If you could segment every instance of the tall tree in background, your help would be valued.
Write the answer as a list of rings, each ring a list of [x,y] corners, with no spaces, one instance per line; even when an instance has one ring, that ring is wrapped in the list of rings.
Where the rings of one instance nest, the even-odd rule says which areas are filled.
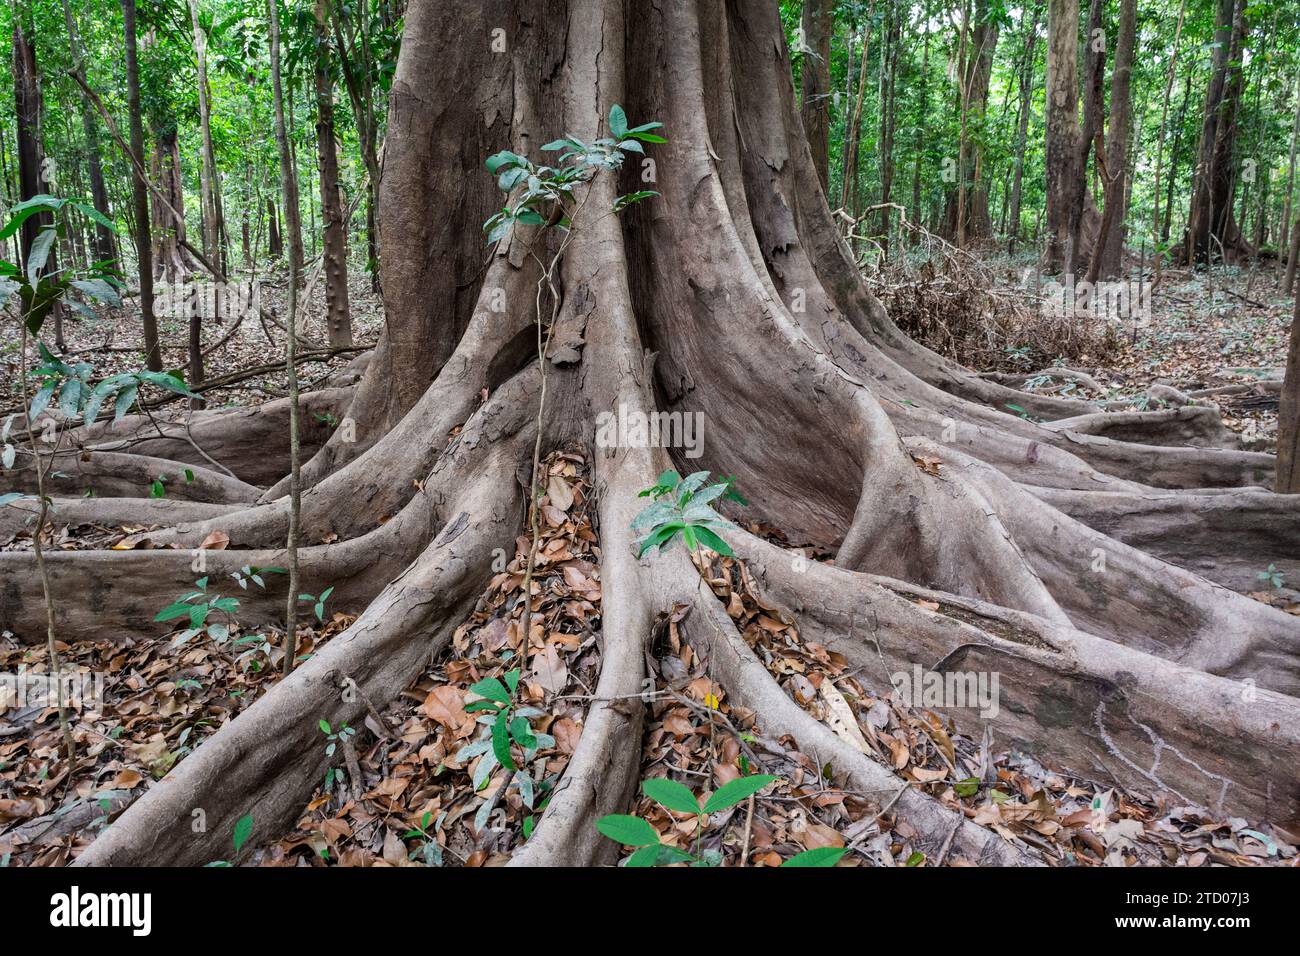
[[[1232,210],[1232,194],[1235,177],[1234,154],[1237,135],[1237,119],[1244,77],[1242,58],[1247,29],[1246,12],[1247,0],[1219,0],[1217,14],[1211,73],[1202,114],[1201,141],[1183,251],[1185,262],[1208,262],[1221,254],[1231,258],[1247,249]]]
[[[161,371],[163,366],[154,307],[154,280],[151,242],[149,201],[144,169],[133,162],[132,187],[139,294],[146,364],[150,370]],[[122,0],[124,51],[127,78],[130,148],[137,160],[145,156],[137,43],[135,0]]]
[[[314,35],[315,47],[314,70],[316,101],[316,132],[319,168],[319,189],[323,230],[323,247],[328,338],[331,347],[351,346],[352,340],[347,271],[346,225],[340,191],[335,133],[333,98],[334,94],[330,62],[330,46],[327,34],[327,0],[316,0],[314,11]]]
[[[960,128],[958,166],[959,176],[958,187],[948,206],[948,231],[957,238],[958,245],[990,237],[992,232],[987,185],[983,182],[982,139],[994,59],[1000,30],[997,10],[991,0],[975,0],[972,21],[962,35],[969,35],[969,43],[961,50],[958,98]]]
[[[1277,475],[1274,488],[1277,493],[1300,494],[1300,288],[1296,293],[1283,386],[1279,403],[1278,437],[1277,442]]]
[[[197,69],[200,130],[200,190],[204,255],[208,261],[225,272],[224,251],[222,240],[224,225],[220,197],[220,189],[211,129],[211,95],[208,78],[207,49],[207,35],[200,22],[199,0],[189,0],[188,4]]]
[[[79,98],[82,128],[85,141],[85,155],[92,202],[96,210],[111,220],[108,195],[103,174],[99,127],[92,106],[86,97]],[[76,21],[72,14],[69,0],[62,0],[62,9],[70,47],[73,73],[85,82],[85,55]],[[113,231],[107,226],[97,222],[94,227],[94,258],[101,261],[113,259],[116,255]]]
[[[834,0],[804,0],[801,23],[804,46],[801,64],[801,119],[824,192],[829,191],[829,142],[831,93],[830,81],[831,40],[834,24]]]
[[[1048,0],[1048,31],[1045,123],[1046,215],[1047,241],[1045,264],[1048,270],[1072,273],[1075,267],[1071,229],[1071,212],[1085,187],[1078,114],[1078,54],[1079,0]]]
[[[298,437],[300,413],[297,390],[296,353],[298,301],[298,278],[303,265],[301,243],[290,243],[288,293],[285,313],[286,343],[286,364],[290,395],[290,443],[289,512],[287,540],[288,590],[285,618],[286,636],[283,667],[286,674],[293,670],[296,657],[296,614],[299,589],[298,541],[300,516],[300,466]],[[270,41],[269,45],[276,145],[278,150],[286,228],[301,241],[301,230],[296,171],[286,122],[281,71],[281,39],[278,0],[267,0]]]
[[[1126,237],[1125,223],[1129,193],[1129,147],[1132,128],[1131,80],[1136,32],[1136,0],[1121,0],[1116,49],[1111,78],[1109,124],[1106,136],[1106,149],[1101,177],[1104,190],[1104,211],[1088,274],[1088,281],[1095,282],[1099,277],[1109,279],[1120,275],[1124,242]]]
[[[19,198],[23,200],[49,192],[42,146],[42,105],[34,39],[31,35],[29,9],[25,6],[15,7],[13,22],[13,65],[17,147]],[[49,212],[41,212],[26,219],[20,228],[20,252],[24,264],[40,231],[53,222]]]
[[[1022,11],[1021,21],[1024,32],[1024,52],[1017,78],[1019,96],[1018,127],[1015,149],[1013,155],[1013,176],[1010,201],[1008,253],[1014,254],[1020,231],[1020,223],[1023,195],[1024,162],[1031,109],[1031,96],[1040,9],[1040,2],[1035,2],[1032,8]],[[1025,28],[1026,17],[1029,23]]]

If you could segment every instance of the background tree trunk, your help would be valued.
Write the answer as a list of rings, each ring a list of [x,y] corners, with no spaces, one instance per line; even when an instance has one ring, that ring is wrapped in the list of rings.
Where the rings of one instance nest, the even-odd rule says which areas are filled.
[[[1235,172],[1233,166],[1239,104],[1243,81],[1242,52],[1247,29],[1245,15],[1246,0],[1219,0],[1212,68],[1203,112],[1201,141],[1184,246],[1184,261],[1208,263],[1221,253],[1230,257],[1246,248],[1231,208]]]
[[[333,88],[330,72],[326,0],[317,0],[314,10],[316,50],[314,72],[316,91],[317,137],[321,210],[328,338],[331,346],[344,347],[353,344],[348,291],[346,225],[340,194],[337,152],[334,127]]]
[[[111,220],[109,201],[102,168],[101,144],[97,122],[91,105],[83,96],[80,100],[81,123],[85,142],[87,172],[92,200],[95,209]],[[69,0],[62,0],[62,6],[73,64],[72,70],[85,81],[85,56],[76,21],[72,15]],[[94,258],[99,261],[116,259],[114,236],[111,228],[95,222],[93,231],[94,241]]]
[[[1136,0],[1122,0],[1115,57],[1111,77],[1110,110],[1104,178],[1104,212],[1088,278],[1095,282],[1098,277],[1109,279],[1120,276],[1125,241],[1129,176],[1128,163],[1132,121],[1131,82],[1136,26]]]
[[[146,364],[149,369],[160,372],[163,367],[156,321],[154,314],[154,280],[151,243],[149,203],[143,168],[132,168],[134,223],[134,235],[136,244],[139,290]],[[124,52],[127,78],[131,152],[142,162],[145,155],[143,126],[140,97],[140,82],[137,51],[135,0],[121,0],[123,15]]]
[[[830,73],[831,41],[834,25],[834,0],[804,0],[801,22],[805,46],[801,68],[802,93],[800,115],[823,191],[829,192],[829,178]]]
[[[1046,172],[1046,226],[1048,234],[1045,262],[1048,271],[1072,272],[1075,264],[1066,258],[1071,242],[1071,212],[1079,201],[1084,187],[1084,172],[1080,145],[1081,133],[1078,117],[1078,56],[1079,0],[1048,0],[1048,42],[1047,51],[1045,168]]]

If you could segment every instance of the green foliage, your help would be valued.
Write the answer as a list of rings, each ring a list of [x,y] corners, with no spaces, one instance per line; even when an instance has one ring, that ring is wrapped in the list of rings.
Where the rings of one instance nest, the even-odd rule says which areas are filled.
[[[1268,583],[1274,588],[1282,588],[1284,581],[1284,573],[1277,569],[1274,563],[1270,563],[1266,570],[1257,573],[1256,579]]]
[[[617,104],[611,108],[608,124],[610,135],[586,142],[570,134],[541,146],[543,152],[560,152],[554,165],[538,164],[510,150],[502,150],[487,158],[485,165],[508,200],[507,205],[483,223],[490,243],[495,243],[509,236],[515,224],[539,226],[571,226],[575,190],[581,184],[589,182],[602,170],[615,172],[622,168],[627,152],[644,153],[642,143],[666,143],[666,138],[651,131],[662,128],[662,123],[652,122],[629,128],[624,110]],[[617,197],[611,211],[618,213],[635,203],[659,195],[654,191],[642,190]],[[524,187],[510,203],[509,198],[517,187]]]
[[[239,818],[235,823],[232,841],[235,855],[237,856],[252,834],[254,819],[253,814],[249,813]],[[233,865],[227,861],[221,860],[208,863],[206,867],[223,868],[228,868]]]
[[[57,242],[68,235],[68,213],[75,211],[112,230],[112,224],[89,204],[42,194],[12,206],[8,220],[0,230],[0,240],[5,240],[16,233],[30,217],[46,214],[53,220],[41,228],[32,244],[23,268],[0,259],[0,309],[4,307],[16,292],[21,306],[21,316],[31,334],[38,334],[56,303],[64,301],[73,308],[92,318],[94,314],[85,301],[121,306],[117,288],[121,283],[119,275],[108,262],[100,262],[83,269],[56,268],[47,270]],[[68,295],[73,289],[81,295],[80,299]]]
[[[300,594],[298,598],[299,602],[303,602],[311,604],[317,620],[323,623],[324,615],[325,603],[332,593],[334,586],[327,588],[318,596],[305,593]]]
[[[717,789],[701,807],[695,794],[681,783],[665,778],[648,779],[642,783],[642,792],[669,811],[693,815],[695,822],[695,852],[691,852],[663,844],[653,826],[642,818],[632,815],[617,814],[603,816],[595,825],[601,834],[624,846],[636,848],[626,861],[627,867],[650,867],[675,863],[688,863],[692,866],[718,866],[722,860],[716,851],[701,850],[702,834],[710,814],[726,811],[754,796],[777,779],[774,775],[757,774],[736,778]],[[810,866],[834,864],[805,861],[795,865]]]
[[[208,592],[209,577],[205,576],[196,580],[194,588],[161,610],[154,618],[155,622],[164,623],[185,618],[189,626],[177,634],[172,641],[173,646],[180,646],[204,631],[219,644],[229,639],[231,627],[237,623],[234,613],[240,604],[238,599]],[[224,620],[213,620],[219,615],[224,616]]]
[[[727,557],[734,553],[716,531],[736,527],[713,509],[712,502],[719,500],[733,500],[743,504],[748,504],[732,487],[735,478],[729,477],[709,485],[710,472],[705,471],[695,472],[683,479],[673,470],[662,472],[653,486],[640,492],[641,497],[650,496],[654,501],[634,518],[631,529],[643,532],[639,540],[639,557],[652,548],[666,549],[680,536],[692,553],[703,546]]]
[[[554,736],[533,730],[532,721],[545,715],[540,709],[520,704],[518,691],[521,671],[515,667],[504,674],[504,681],[494,677],[488,677],[472,685],[465,706],[466,713],[478,714],[476,720],[484,729],[480,738],[462,747],[455,756],[455,762],[464,764],[479,756],[471,779],[474,791],[479,792],[486,787],[494,770],[500,766],[512,774],[506,786],[517,786],[525,806],[531,810],[538,809],[538,797],[554,784],[549,779],[538,785],[527,769],[539,751],[555,747]],[[475,829],[483,829],[495,801],[484,801],[476,815]],[[521,759],[517,761],[513,749],[516,745],[521,752]],[[532,834],[529,828],[524,836]]]

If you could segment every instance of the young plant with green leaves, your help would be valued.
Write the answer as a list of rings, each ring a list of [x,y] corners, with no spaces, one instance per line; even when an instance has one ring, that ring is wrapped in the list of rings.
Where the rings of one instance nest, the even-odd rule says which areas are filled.
[[[484,790],[497,767],[502,768],[510,775],[505,784],[480,806],[475,818],[475,829],[485,828],[494,807],[510,786],[517,786],[523,803],[530,811],[539,809],[538,796],[545,797],[554,784],[552,779],[537,782],[528,769],[539,751],[555,747],[555,737],[533,730],[532,721],[545,715],[540,709],[520,704],[519,695],[520,669],[514,668],[504,674],[504,681],[494,677],[484,678],[470,687],[471,696],[465,706],[466,713],[478,713],[477,721],[484,729],[481,738],[461,748],[455,756],[455,762],[465,764],[476,757],[480,758],[471,777],[475,793]],[[519,747],[521,758],[516,759],[512,746]],[[525,839],[532,832],[526,827]]]
[[[251,836],[254,819],[251,813],[241,817],[237,820],[234,828],[232,840],[234,851],[236,857]],[[207,867],[229,868],[234,865],[228,861],[218,860],[206,864]]]
[[[229,639],[231,628],[238,623],[234,613],[241,602],[236,598],[223,596],[208,591],[209,577],[205,576],[195,580],[194,589],[162,609],[154,618],[154,622],[165,623],[187,617],[189,625],[172,639],[172,647],[180,646],[203,632],[219,644]],[[217,619],[224,614],[224,620]]]
[[[57,242],[68,235],[69,217],[75,211],[112,230],[112,224],[89,204],[39,194],[15,205],[0,232],[0,242],[9,238],[31,217],[47,213],[51,220],[39,230],[21,267],[0,259],[0,311],[6,310],[12,300],[18,304],[20,384],[25,401],[32,373],[42,381],[27,412],[26,430],[37,486],[37,510],[33,533],[34,552],[46,607],[48,664],[57,688],[62,686],[54,630],[55,610],[42,539],[52,502],[46,492],[46,481],[53,464],[59,436],[56,430],[49,460],[43,464],[34,422],[58,388],[61,408],[70,418],[83,410],[90,371],[89,365],[70,366],[55,358],[38,338],[37,343],[44,364],[33,373],[29,368],[28,337],[38,337],[46,320],[63,302],[93,318],[94,314],[84,300],[120,305],[116,286],[121,280],[106,260],[84,269],[50,268],[50,261]],[[66,754],[70,761],[75,759],[75,743],[60,692],[56,701]],[[0,456],[6,469],[13,466],[15,454],[6,438],[5,447]],[[22,499],[11,498],[3,504],[13,504]]]
[[[692,815],[695,823],[694,850],[690,851],[663,843],[654,827],[640,816],[618,814],[602,817],[596,824],[597,829],[605,836],[624,846],[635,848],[625,862],[627,867],[649,867],[682,863],[695,867],[720,866],[722,859],[720,850],[703,848],[703,835],[709,824],[711,815],[729,810],[755,796],[778,778],[767,773],[740,777],[721,786],[701,805],[697,796],[686,786],[667,778],[647,779],[642,784],[642,792],[671,813]],[[807,867],[833,867],[846,851],[838,848],[821,848],[803,852],[785,861],[782,866]]]
[[[299,602],[310,604],[318,622],[324,623],[324,616],[325,604],[335,587],[331,586],[323,591],[318,595],[303,593],[298,596]]]
[[[530,545],[522,587],[522,629],[525,659],[531,620],[530,594],[541,536],[539,517],[542,496],[541,466],[548,379],[548,355],[562,300],[556,286],[556,272],[564,254],[582,222],[582,213],[591,195],[590,183],[601,173],[616,173],[622,168],[628,152],[644,154],[643,144],[665,143],[668,139],[653,131],[663,129],[663,123],[653,121],[630,128],[624,108],[615,103],[608,114],[608,135],[598,137],[589,143],[571,134],[544,144],[542,151],[559,153],[554,165],[540,164],[508,149],[490,155],[485,164],[506,197],[505,206],[483,224],[490,243],[495,244],[512,237],[517,225],[536,227],[538,231],[527,243],[527,253],[540,268],[534,304],[537,354],[541,376],[528,505]],[[656,196],[658,192],[643,190],[617,197],[605,215],[616,215],[637,202]],[[546,245],[548,229],[562,229],[562,236],[547,261],[535,249]],[[543,294],[550,295],[549,320],[543,316]]]
[[[346,751],[350,749],[352,738],[356,735],[356,730],[345,723],[337,727],[332,727],[329,722],[322,718],[319,722],[319,728],[326,737],[327,742],[326,751],[326,757],[333,757],[338,746],[342,745]],[[327,770],[324,787],[326,791],[330,790],[334,782],[342,777],[342,771],[330,766]],[[359,780],[354,782],[355,787],[361,785]]]
[[[733,556],[732,550],[716,532],[736,527],[714,509],[713,503],[722,500],[733,500],[744,506],[749,503],[733,488],[733,476],[709,485],[710,473],[706,471],[695,472],[682,479],[676,471],[668,470],[661,474],[654,485],[640,492],[640,497],[651,497],[654,501],[635,517],[631,525],[632,530],[640,532],[638,558],[656,546],[662,552],[680,537],[692,554],[697,556],[702,546],[725,556]]]

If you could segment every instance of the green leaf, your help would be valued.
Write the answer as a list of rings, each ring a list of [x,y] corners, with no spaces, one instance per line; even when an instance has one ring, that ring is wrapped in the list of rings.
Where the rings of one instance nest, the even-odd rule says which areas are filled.
[[[907,859],[905,866],[910,867],[915,867],[920,865],[925,859],[925,855],[919,851],[915,851]]]
[[[628,815],[606,815],[596,822],[596,826],[599,832],[622,845],[634,847],[652,846],[659,843],[659,837],[653,826],[639,817]]]
[[[37,287],[41,271],[48,260],[55,241],[57,237],[57,230],[52,226],[47,226],[41,231],[33,242],[26,263],[26,273],[31,287]]]
[[[318,725],[322,732],[326,734],[332,733],[330,724],[324,719],[320,719]]]
[[[610,131],[614,138],[620,140],[625,138],[628,134],[627,119],[625,112],[620,105],[616,104],[611,107],[609,118],[609,123]]]
[[[847,848],[820,847],[801,852],[783,862],[780,867],[834,867],[843,856],[848,852]]]
[[[506,720],[502,717],[498,717],[492,727],[492,737],[493,751],[501,765],[508,770],[517,769],[510,750],[509,737],[509,730]]]
[[[659,859],[662,846],[657,844],[642,847],[634,852],[627,858],[625,866],[631,868],[649,868],[655,866]]]
[[[471,692],[481,697],[497,701],[503,704],[508,704],[511,699],[510,693],[499,679],[493,677],[489,677],[476,683],[469,688]]]
[[[968,797],[973,796],[979,791],[980,782],[977,777],[971,777],[954,783],[954,792],[961,797]]]
[[[488,171],[493,174],[497,174],[499,170],[505,166],[510,165],[522,164],[526,162],[521,157],[509,150],[503,150],[491,156],[485,161],[485,165]]]
[[[155,616],[154,622],[167,622],[190,614],[191,610],[193,606],[184,602],[176,602],[166,607]]]
[[[253,823],[253,814],[247,814],[239,819],[236,823],[233,836],[233,843],[236,855],[252,834]]]
[[[638,557],[644,556],[647,551],[656,546],[664,547],[679,531],[684,530],[685,526],[679,522],[673,522],[657,528],[648,536],[642,542]]]
[[[116,289],[105,280],[92,278],[81,280],[72,280],[70,285],[95,301],[104,302],[116,307],[120,307],[121,301]]]
[[[28,412],[28,417],[29,421],[34,421],[47,407],[56,387],[56,383],[51,382],[40,389],[34,397]]]
[[[704,805],[703,812],[708,813],[718,812],[733,807],[778,779],[775,775],[760,774],[747,777],[742,777],[725,784],[712,794]]]
[[[643,792],[652,799],[669,810],[697,815],[700,813],[698,801],[695,795],[684,785],[666,778],[657,778],[644,781],[642,785]]]
[[[727,543],[711,530],[701,525],[694,525],[693,529],[695,534],[704,546],[724,556],[734,556],[734,552]]]

